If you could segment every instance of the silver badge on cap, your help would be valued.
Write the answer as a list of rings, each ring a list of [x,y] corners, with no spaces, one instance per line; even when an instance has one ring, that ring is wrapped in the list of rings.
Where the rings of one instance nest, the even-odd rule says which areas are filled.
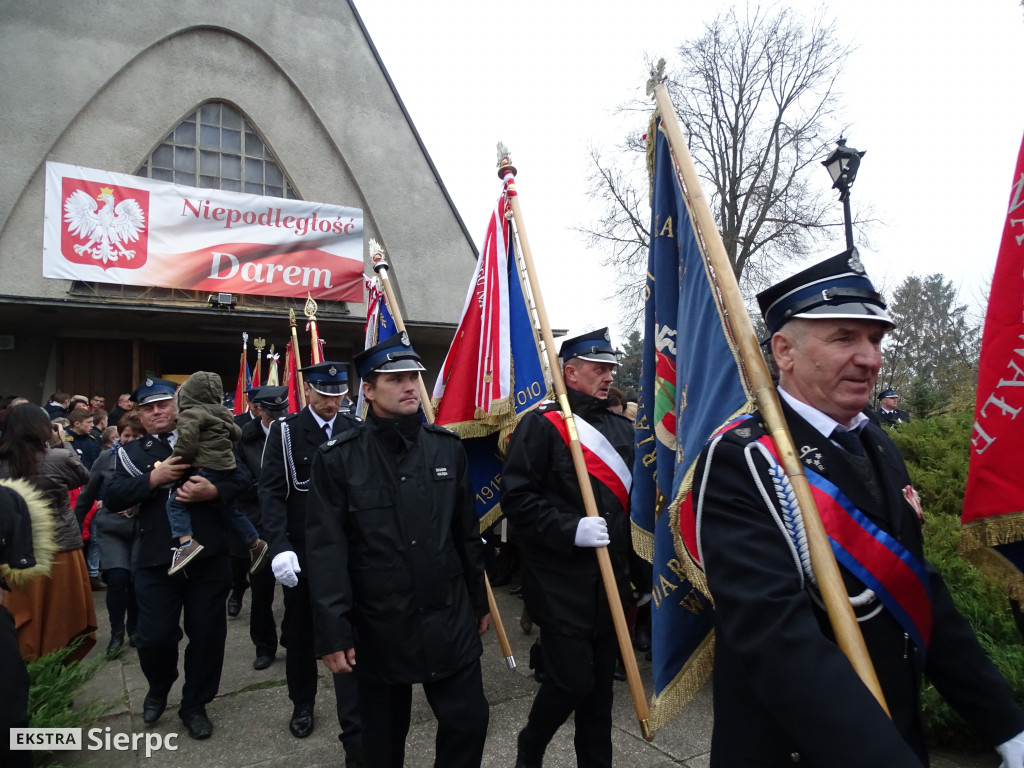
[[[337,367],[332,365],[328,370],[329,375],[333,377],[337,374]]]
[[[401,344],[404,346],[411,346],[408,335],[405,331],[401,331],[400,336]]]
[[[154,385],[154,381],[150,378],[147,378],[144,383],[146,387],[150,387]]]
[[[609,333],[606,329],[603,336],[605,340],[610,342],[610,338]]]
[[[865,274],[865,269],[859,257],[859,254],[855,248],[848,259],[848,265],[850,269],[856,273],[861,275]]]

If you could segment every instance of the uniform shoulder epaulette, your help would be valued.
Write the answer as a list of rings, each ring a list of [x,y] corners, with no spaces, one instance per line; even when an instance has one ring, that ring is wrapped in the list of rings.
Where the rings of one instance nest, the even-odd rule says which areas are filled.
[[[451,436],[458,438],[456,433],[444,426],[432,423],[425,423],[424,427],[430,431]]]
[[[558,408],[558,402],[551,400],[545,400],[538,405],[536,409],[539,412],[544,412],[552,409],[553,408]]]

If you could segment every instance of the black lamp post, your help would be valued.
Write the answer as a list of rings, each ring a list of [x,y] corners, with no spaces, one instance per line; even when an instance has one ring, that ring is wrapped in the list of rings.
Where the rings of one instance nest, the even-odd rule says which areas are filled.
[[[821,163],[827,168],[833,181],[833,189],[838,189],[844,206],[844,219],[847,249],[854,249],[849,190],[855,180],[859,167],[861,159],[866,152],[847,147],[845,138],[841,138],[837,141],[837,146],[830,157]]]

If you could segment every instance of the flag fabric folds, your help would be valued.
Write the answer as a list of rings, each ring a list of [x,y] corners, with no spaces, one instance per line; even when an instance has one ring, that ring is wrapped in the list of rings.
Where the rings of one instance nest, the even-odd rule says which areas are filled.
[[[722,303],[665,136],[655,114],[648,135],[648,165],[651,176],[651,213],[650,246],[646,286],[643,360],[631,502],[634,547],[653,567],[652,652],[654,692],[651,704],[651,728],[658,729],[686,704],[710,674],[713,657],[713,613],[702,574],[693,566],[680,536],[680,516],[689,506],[693,469],[705,443],[715,432],[738,415],[754,410],[736,347],[722,313]]]
[[[994,578],[1018,601],[1024,601],[1024,487],[1019,481],[1020,447],[1024,437],[1024,424],[1016,417],[1024,407],[1024,316],[1021,311],[1021,297],[1024,293],[1024,146],[1022,142],[1010,191],[1009,202],[989,300],[982,340],[976,403],[968,476],[962,518],[961,552]]]
[[[298,413],[302,408],[298,387],[297,365],[291,341],[286,344],[285,385],[288,391],[289,413]]]
[[[368,349],[373,346],[386,340],[397,333],[397,326],[388,306],[386,296],[378,277],[368,278],[364,276],[364,283],[367,293],[367,317],[364,336],[364,349]],[[360,386],[354,413],[359,416],[365,418],[366,405],[363,393]]]
[[[470,285],[460,323],[433,391],[435,421],[462,436],[468,454],[482,532],[500,519],[500,479],[503,451],[519,417],[550,396],[550,389],[516,251],[514,230],[507,214],[509,196],[515,193],[511,173],[505,177],[503,191],[490,217],[482,251]]]
[[[246,394],[246,390],[249,389],[251,380],[247,357],[247,340],[248,334],[243,333],[243,346],[240,359],[238,376],[236,386],[233,408],[233,412],[236,416],[248,412],[248,403]]]

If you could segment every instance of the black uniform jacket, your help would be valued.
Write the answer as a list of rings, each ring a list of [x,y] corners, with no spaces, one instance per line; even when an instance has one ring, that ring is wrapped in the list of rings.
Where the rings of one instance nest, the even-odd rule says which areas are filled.
[[[307,406],[298,413],[282,417],[273,423],[266,441],[259,484],[259,495],[263,518],[263,528],[272,558],[283,551],[295,551],[303,568],[305,567],[305,510],[309,478],[313,460],[319,446],[325,442],[325,434]],[[337,437],[341,433],[361,423],[355,418],[339,413],[334,422],[332,436]],[[290,448],[284,444],[283,437],[286,431],[290,438]]]
[[[258,419],[252,419],[242,427],[242,434],[239,442],[235,444],[236,463],[245,465],[251,473],[252,481],[245,491],[239,495],[237,502],[239,507],[257,528],[262,528],[262,519],[258,491],[258,486],[265,443],[267,436],[263,428],[262,421]]]
[[[1024,729],[1024,716],[1004,681],[985,655],[965,620],[959,615],[938,572],[928,565],[934,622],[926,663],[892,616],[876,604],[854,609],[893,720],[889,721],[838,648],[818,598],[802,580],[790,544],[755,487],[743,448],[765,433],[758,413],[705,449],[694,472],[694,504],[703,492],[699,531],[706,576],[715,601],[716,644],[711,766],[778,766],[799,764],[824,768],[862,768],[872,766],[917,768],[928,764],[920,720],[920,687],[922,672],[993,747]],[[923,562],[921,522],[902,492],[911,483],[901,456],[883,428],[868,423],[861,439],[872,462],[881,492],[880,502],[857,476],[845,453],[783,403],[797,452],[805,464],[835,484],[862,511]],[[776,510],[778,506],[763,457],[754,451],[753,461]],[[859,595],[865,585],[840,566],[849,594]],[[706,484],[702,482],[710,448],[714,448]]]
[[[911,420],[908,412],[904,410],[898,409],[888,412],[884,411],[881,407],[877,411],[877,416],[880,423],[884,426],[896,427],[902,423],[907,423]]]
[[[591,637],[595,631],[608,632],[612,624],[595,550],[574,546],[577,525],[585,513],[582,498],[570,451],[555,426],[542,414],[559,409],[555,403],[545,403],[523,417],[511,437],[503,472],[502,509],[513,526],[520,548],[524,594],[531,616],[544,630],[577,637]],[[629,558],[631,538],[627,515],[615,495],[602,482],[592,481],[599,513],[607,522],[611,543],[608,548],[623,602],[629,598]],[[634,426],[629,420],[608,410],[606,401],[568,389],[571,410],[606,437],[631,471],[633,463]]]
[[[457,436],[442,427],[423,424],[419,414],[403,420],[381,420],[371,415],[363,425],[325,444],[314,463],[306,517],[307,567],[314,615],[316,656],[356,647],[357,673],[364,679],[388,685],[438,681],[464,668],[483,653],[476,620],[489,612],[484,581],[484,554],[464,450]]]
[[[166,510],[166,504],[171,485],[150,490],[149,475],[157,463],[168,459],[171,455],[171,448],[152,435],[132,441],[118,450],[114,471],[106,487],[104,505],[112,510],[128,509],[138,503],[137,522],[137,537],[133,552],[133,567],[138,568],[170,565],[172,548],[178,546],[177,540],[172,536]],[[197,557],[209,557],[227,554],[224,510],[251,482],[251,476],[247,468],[238,465],[227,482],[217,482],[218,497],[209,501],[189,504],[194,536],[204,547]]]

